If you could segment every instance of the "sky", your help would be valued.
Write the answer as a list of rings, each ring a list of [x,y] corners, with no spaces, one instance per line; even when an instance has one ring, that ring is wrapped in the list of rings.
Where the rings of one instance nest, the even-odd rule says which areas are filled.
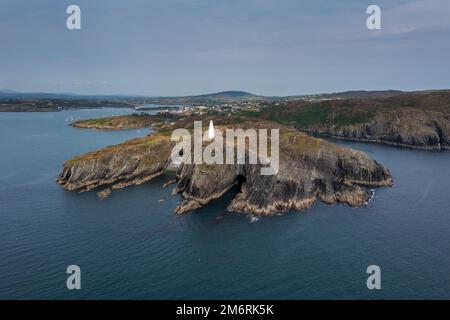
[[[52,92],[90,94],[125,94],[159,96],[164,95],[189,95],[231,90],[242,90],[264,95],[290,95],[357,90],[381,90],[386,89],[417,90],[450,88],[450,0],[312,0],[90,0],[0,0],[0,88],[26,92]],[[66,26],[66,8],[73,4],[81,7],[81,30],[68,30]],[[369,30],[366,26],[367,8],[371,3],[381,7],[381,30]]]

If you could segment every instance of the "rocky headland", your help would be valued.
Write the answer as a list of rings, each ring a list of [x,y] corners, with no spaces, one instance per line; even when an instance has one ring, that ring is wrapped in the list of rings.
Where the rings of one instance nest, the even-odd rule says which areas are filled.
[[[321,125],[309,127],[299,127],[299,129],[314,135],[331,137],[350,140],[386,144],[401,147],[431,150],[443,150],[450,149],[450,117],[439,112],[418,110],[413,110],[405,108],[396,108],[398,109],[376,113],[368,122],[341,126],[331,125]]]
[[[370,188],[392,186],[392,178],[388,170],[368,157],[365,153],[336,145],[276,123],[262,120],[247,120],[237,123],[236,119],[230,119],[228,124],[216,119],[218,124],[215,129],[222,130],[229,127],[250,128],[280,128],[280,164],[278,173],[271,176],[261,176],[259,164],[217,164],[209,165],[181,164],[177,170],[177,183],[174,192],[182,195],[184,199],[175,210],[179,214],[194,210],[220,197],[233,187],[239,188],[239,192],[228,206],[229,211],[259,215],[269,215],[308,208],[318,199],[328,204],[341,203],[353,206],[365,206],[370,196]],[[180,125],[188,126],[193,123],[185,119],[176,123],[163,123],[155,126],[155,133],[149,136],[128,141],[124,143],[80,156],[66,162],[58,181],[65,189],[72,190],[85,191],[100,187],[112,190],[146,182],[157,176],[162,174],[172,166],[170,156],[173,145],[168,132]],[[101,195],[110,195],[108,191]]]
[[[290,131],[282,133],[280,144],[280,168],[277,174],[270,176],[260,175],[260,165],[243,164],[223,165],[184,165],[180,168],[178,185],[175,190],[183,195],[186,200],[175,209],[178,214],[203,206],[220,197],[233,186],[238,186],[241,190],[228,206],[229,211],[257,215],[269,215],[286,212],[290,210],[302,210],[308,208],[318,199],[328,204],[343,203],[352,206],[362,206],[366,204],[370,195],[366,187],[386,187],[392,185],[392,179],[388,170],[369,158],[364,153],[332,144],[320,139],[314,138],[299,132]]]
[[[258,118],[269,119],[276,121],[314,135],[359,141],[387,144],[402,147],[432,150],[441,150],[450,149],[450,91],[445,90],[441,91],[423,92],[396,95],[388,97],[365,99],[341,99],[316,102],[292,101],[277,106],[273,105],[251,115]]]
[[[163,173],[169,161],[172,144],[168,137],[155,134],[156,135],[133,139],[118,145],[112,146],[76,157],[64,163],[62,172],[58,179],[58,183],[68,190],[77,191],[88,191],[95,188],[104,186],[109,187],[114,190],[128,186],[142,184]]]

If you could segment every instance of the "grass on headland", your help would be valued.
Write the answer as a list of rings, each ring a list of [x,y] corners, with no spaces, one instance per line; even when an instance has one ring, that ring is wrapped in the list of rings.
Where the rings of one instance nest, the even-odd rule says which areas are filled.
[[[72,124],[75,127],[84,128],[107,129],[117,129],[138,128],[142,128],[151,126],[155,121],[159,121],[160,119],[154,116],[149,115],[144,113],[145,114],[136,114],[116,116],[107,117],[101,118],[97,118],[77,121]]]
[[[265,119],[291,126],[306,128],[314,126],[327,125],[333,125],[337,127],[362,123],[369,121],[375,114],[374,110],[370,109],[358,108],[348,105],[334,105],[332,101],[322,101],[324,102],[303,104],[296,106],[290,105],[264,108],[259,112],[251,111],[242,113],[242,117],[249,117]]]

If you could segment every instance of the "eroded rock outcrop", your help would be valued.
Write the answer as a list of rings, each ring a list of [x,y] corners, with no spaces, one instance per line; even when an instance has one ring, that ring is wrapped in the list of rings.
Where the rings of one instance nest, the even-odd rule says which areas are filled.
[[[338,146],[302,133],[290,131],[282,133],[280,145],[280,166],[278,174],[271,176],[264,176],[260,174],[260,165],[241,164],[225,165],[182,165],[179,176],[180,180],[176,191],[181,193],[186,200],[177,207],[176,212],[183,213],[204,205],[220,197],[236,184],[240,184],[241,190],[228,206],[229,211],[261,215],[268,215],[285,212],[291,210],[300,210],[310,207],[318,198],[327,204],[338,203],[343,203],[353,206],[362,206],[366,204],[371,194],[364,187],[379,187],[392,185],[392,179],[388,170],[369,158],[365,153]]]
[[[366,204],[370,195],[365,187],[383,187],[392,185],[392,179],[387,169],[370,159],[365,153],[339,146],[294,130],[283,127],[280,132],[280,155],[279,170],[277,174],[270,176],[261,175],[261,164],[247,164],[181,164],[177,174],[178,184],[174,191],[181,194],[186,199],[174,210],[181,214],[201,207],[220,197],[234,186],[239,185],[240,191],[227,207],[230,211],[260,215],[268,215],[285,212],[289,210],[300,210],[310,207],[318,198],[326,203],[343,203],[352,206],[362,206]],[[58,182],[64,187],[70,190],[86,191],[104,185],[114,189],[145,182],[163,173],[170,164],[170,156],[173,145],[168,136],[156,135],[135,139],[124,143],[80,156],[66,162]],[[273,128],[281,125],[268,122],[240,123],[241,127],[258,127]]]
[[[164,136],[155,135],[146,137],[133,139],[121,144],[109,147],[74,158],[64,163],[62,172],[58,181],[63,187],[69,190],[87,191],[103,185],[112,185],[110,189],[116,189],[128,186],[141,184],[148,181],[157,176],[162,174],[169,160],[172,144],[169,138]]]
[[[441,112],[420,110],[412,108],[398,108],[391,110],[377,113],[371,120],[365,123],[350,125],[339,126],[323,124],[308,128],[298,127],[303,131],[318,135],[358,141],[380,143],[403,147],[432,150],[441,150],[450,149],[450,116],[446,115]]]

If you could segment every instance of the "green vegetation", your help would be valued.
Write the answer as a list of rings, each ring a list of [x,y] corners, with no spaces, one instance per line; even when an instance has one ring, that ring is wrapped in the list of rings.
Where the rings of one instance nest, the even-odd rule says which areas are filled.
[[[265,119],[281,123],[287,125],[305,128],[320,125],[328,125],[343,126],[356,124],[366,122],[372,118],[376,111],[370,109],[356,108],[350,105],[337,105],[332,101],[325,101],[323,102],[302,104],[297,106],[286,105],[286,106],[269,107],[264,109],[260,112],[250,111],[239,114],[244,117]]]
[[[378,120],[384,119],[388,122],[392,117],[406,119],[405,114],[419,120],[423,118],[423,113],[441,113],[444,119],[450,119],[450,91],[440,91],[411,94],[403,94],[390,97],[363,99],[342,99],[315,101],[309,101],[301,100],[267,103],[258,111],[242,110],[235,113],[224,115],[214,109],[203,113],[192,113],[180,114],[167,112],[156,115],[138,114],[80,121],[72,125],[76,127],[110,130],[152,127],[156,134],[168,136],[177,128],[185,128],[192,131],[194,121],[203,121],[203,125],[207,126],[210,120],[214,121],[215,126],[248,127],[257,127],[260,122],[277,126],[283,125],[291,128],[311,130],[318,132],[354,132],[358,131],[360,135],[365,135],[360,124],[372,125],[371,120],[376,116]],[[411,120],[404,120],[405,126],[410,127]],[[350,130],[340,130],[345,128]]]
[[[119,129],[126,129],[143,128],[151,126],[155,121],[160,121],[159,117],[152,116],[144,113],[142,114],[135,114],[120,116],[116,116],[101,118],[82,120],[76,122],[71,125],[79,128],[90,128],[110,130]]]
[[[104,158],[105,154],[109,154],[111,156],[120,152],[126,152],[129,150],[130,152],[138,150],[141,148],[146,148],[154,146],[160,144],[168,143],[169,137],[157,134],[149,136],[136,138],[129,140],[123,143],[106,147],[102,149],[77,156],[67,161],[66,160],[66,164],[73,165],[79,162],[87,161],[96,159],[100,158]]]

